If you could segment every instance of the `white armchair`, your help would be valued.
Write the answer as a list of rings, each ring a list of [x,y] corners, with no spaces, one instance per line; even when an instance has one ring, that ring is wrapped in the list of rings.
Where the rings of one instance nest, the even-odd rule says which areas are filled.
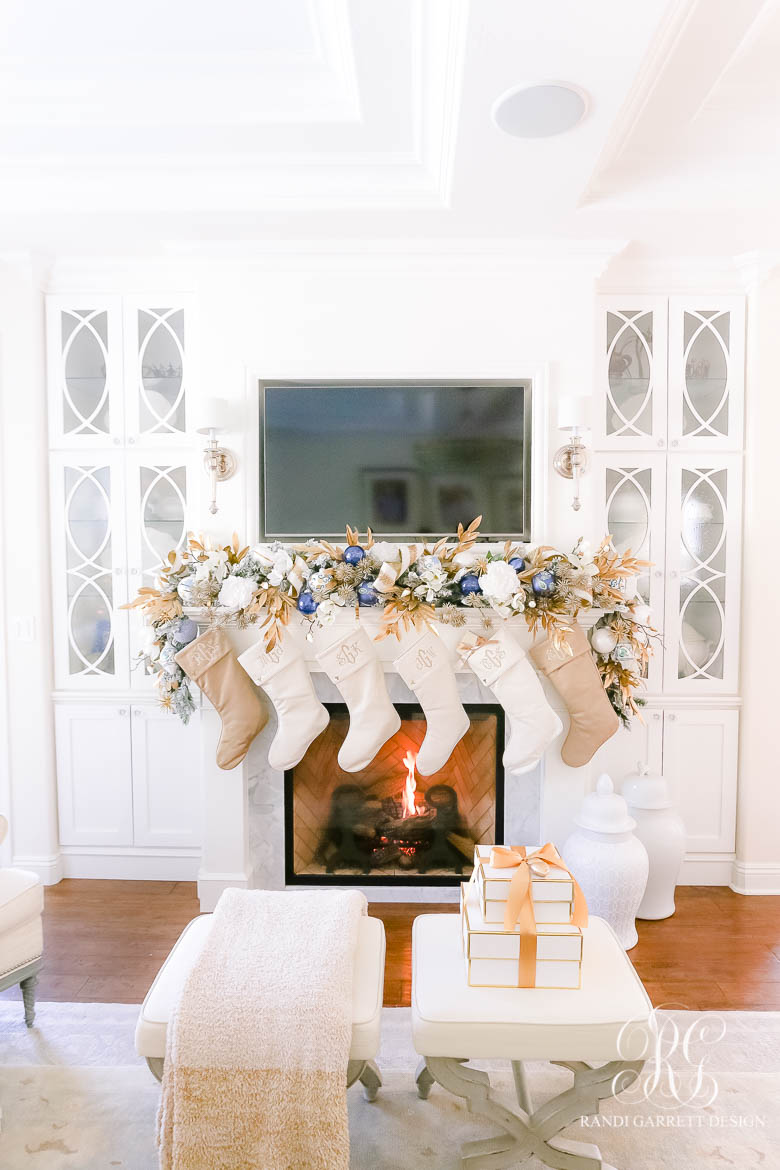
[[[43,942],[42,923],[43,901],[43,886],[35,872],[16,868],[0,868],[0,991],[19,983],[24,1004],[25,1021],[28,1027],[32,1027],[35,1013],[35,987],[42,962]],[[0,844],[6,836],[8,825],[6,818],[0,815]]]

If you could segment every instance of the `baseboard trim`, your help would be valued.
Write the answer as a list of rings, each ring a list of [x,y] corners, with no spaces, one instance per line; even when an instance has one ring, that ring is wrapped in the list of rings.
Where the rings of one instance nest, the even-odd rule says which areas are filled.
[[[128,850],[92,849],[62,846],[62,878],[74,878],[119,880],[196,881],[201,857],[200,850],[184,850],[174,853],[160,853],[150,850]]]
[[[780,895],[780,863],[775,862],[765,863],[752,863],[735,860],[732,866],[732,873],[729,883],[730,887],[734,892],[745,895]]]
[[[722,854],[692,854],[686,855],[681,868],[678,885],[693,885],[726,886],[730,884],[734,859],[734,853]]]
[[[197,876],[197,889],[201,912],[212,912],[225,889],[232,888],[246,889],[250,887],[251,875],[245,872],[225,873],[219,873],[207,871],[200,869]]]
[[[19,868],[30,870],[36,873],[44,885],[55,885],[64,877],[62,857],[60,852],[49,856],[34,856],[14,855],[12,865]]]

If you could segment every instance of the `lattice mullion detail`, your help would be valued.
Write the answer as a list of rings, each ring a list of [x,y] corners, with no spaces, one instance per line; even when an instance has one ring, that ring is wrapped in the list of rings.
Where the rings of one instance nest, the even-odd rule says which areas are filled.
[[[712,587],[714,582],[726,580],[726,572],[713,567],[712,561],[726,546],[726,519],[727,515],[726,500],[713,478],[714,470],[696,469],[693,473],[696,477],[689,486],[682,500],[680,515],[684,516],[697,488],[706,483],[712,491],[718,502],[722,521],[719,539],[708,555],[703,560],[690,548],[682,530],[680,537],[682,547],[695,563],[694,567],[681,573],[682,580],[690,582],[693,587],[681,605],[679,614],[680,632],[679,642],[681,651],[693,672],[688,678],[712,679],[709,669],[717,660],[725,645],[726,617],[724,605]],[[708,593],[718,614],[719,632],[716,646],[705,663],[698,663],[693,660],[685,643],[684,628],[685,615],[693,600],[701,593]]]
[[[175,330],[170,325],[169,318],[181,310],[173,308],[160,312],[145,308],[142,311],[155,320],[149,328],[143,340],[139,345],[137,375],[139,395],[152,417],[157,420],[153,426],[145,429],[152,433],[162,430],[168,433],[179,433],[179,429],[169,421],[175,414],[185,395],[186,379],[186,365],[183,345]],[[163,327],[172,339],[181,358],[181,377],[180,386],[176,397],[165,413],[161,415],[151,401],[146,391],[144,376],[144,359],[148,348],[157,330]]]
[[[70,675],[101,674],[109,673],[99,668],[112,650],[114,639],[113,606],[112,599],[101,584],[101,579],[112,580],[111,571],[99,563],[99,558],[110,545],[112,534],[110,500],[105,488],[96,475],[101,467],[70,467],[66,469],[77,473],[78,477],[66,496],[64,511],[66,540],[79,562],[65,569],[68,581],[75,579],[81,582],[68,602],[67,621],[68,644],[76,657],[84,665],[81,671],[70,671]],[[96,660],[92,662],[85,657],[74,636],[73,622],[76,605],[88,589],[92,589],[104,602],[108,616],[109,627],[105,645]],[[106,523],[103,538],[91,555],[80,547],[73,534],[71,522],[71,512],[74,500],[81,487],[89,481],[103,499],[106,512]]]
[[[642,469],[636,467],[628,468],[612,468],[621,477],[608,495],[606,502],[606,513],[610,524],[609,515],[613,504],[623,488],[630,484],[635,487],[641,498],[645,511],[645,536],[639,547],[633,550],[635,555],[640,556],[649,548],[651,525],[651,504],[649,496],[637,477],[637,473]]]
[[[155,566],[159,565],[160,555],[150,541],[145,518],[147,504],[155,488],[162,483],[167,483],[173,490],[181,503],[181,528],[180,533],[172,547],[178,552],[186,542],[187,531],[186,526],[186,500],[185,495],[173,477],[173,473],[180,470],[186,470],[180,465],[172,465],[167,467],[144,465],[139,470],[139,477],[143,469],[154,473],[154,477],[143,492],[141,497],[139,513],[139,519],[142,543],[151,555]],[[144,575],[154,575],[156,571],[154,567],[150,569],[143,569]]]
[[[687,376],[683,380],[683,394],[686,405],[700,425],[694,429],[685,431],[686,437],[694,437],[700,435],[709,435],[715,437],[726,433],[716,430],[712,421],[717,419],[728,399],[729,389],[729,349],[720,333],[715,327],[715,321],[728,316],[727,311],[707,317],[693,310],[686,310],[686,315],[698,321],[698,326],[687,343],[683,356],[683,368],[687,369],[689,357],[697,340],[704,332],[709,331],[713,336],[723,352],[726,372],[723,391],[719,400],[706,419],[702,415],[695,405],[689,392]]]
[[[64,399],[75,417],[80,420],[80,425],[72,429],[69,433],[77,434],[86,429],[96,435],[103,435],[108,433],[107,429],[101,429],[92,422],[98,415],[107,401],[109,391],[108,370],[109,361],[107,347],[93,324],[94,319],[106,310],[96,308],[87,317],[63,309],[63,313],[76,322],[62,349],[61,356],[61,365],[60,388]],[[103,388],[99,399],[91,413],[86,418],[75,404],[70,393],[67,374],[67,363],[70,352],[76,339],[83,330],[87,330],[94,338],[102,353],[106,372]]]
[[[625,343],[627,333],[641,346],[647,358],[648,364],[648,381],[646,390],[639,404],[631,416],[627,417],[614,398],[609,376],[606,381],[607,407],[611,406],[622,422],[622,426],[609,430],[612,435],[632,435],[646,438],[650,431],[642,429],[637,423],[651,401],[654,387],[654,377],[653,354],[647,340],[637,325],[637,319],[646,313],[639,310],[633,318],[616,310],[610,310],[610,315],[623,322],[607,348],[607,370],[608,370],[621,337]]]

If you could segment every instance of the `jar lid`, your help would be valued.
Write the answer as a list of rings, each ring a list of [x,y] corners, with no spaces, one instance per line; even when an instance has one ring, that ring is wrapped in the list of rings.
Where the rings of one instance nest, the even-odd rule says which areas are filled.
[[[627,804],[623,796],[614,792],[614,785],[609,775],[604,773],[598,779],[595,791],[590,793],[584,798],[579,818],[574,822],[581,828],[602,833],[623,833],[633,830],[637,823],[629,816]]]
[[[645,763],[639,762],[635,773],[630,773],[624,780],[622,787],[622,793],[629,807],[647,810],[657,810],[675,807],[669,791],[668,783],[662,775],[651,773]]]

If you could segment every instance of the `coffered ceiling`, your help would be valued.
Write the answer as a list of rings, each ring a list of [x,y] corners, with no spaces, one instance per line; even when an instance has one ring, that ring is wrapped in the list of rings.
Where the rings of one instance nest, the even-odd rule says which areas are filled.
[[[775,213],[780,186],[779,0],[597,0],[552,0],[535,6],[520,0],[351,0],[134,0],[130,3],[6,0],[0,11],[0,246],[63,250],[218,246],[221,242],[305,240],[630,240],[648,248],[729,254],[780,243]],[[515,140],[498,129],[489,116],[496,98],[511,87],[552,80],[573,82],[590,94],[590,112],[576,129],[551,139]]]

